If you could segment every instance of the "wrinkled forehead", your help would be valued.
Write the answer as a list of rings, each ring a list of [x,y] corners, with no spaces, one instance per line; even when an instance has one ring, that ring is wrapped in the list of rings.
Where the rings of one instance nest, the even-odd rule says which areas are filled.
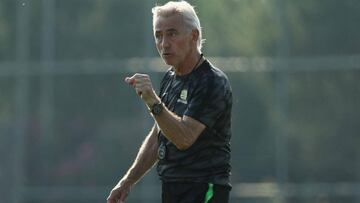
[[[180,30],[185,28],[185,24],[183,18],[180,14],[174,13],[176,14],[168,15],[163,15],[159,16],[154,19],[154,23],[153,28],[154,32],[161,31],[165,31],[171,29],[173,29]]]

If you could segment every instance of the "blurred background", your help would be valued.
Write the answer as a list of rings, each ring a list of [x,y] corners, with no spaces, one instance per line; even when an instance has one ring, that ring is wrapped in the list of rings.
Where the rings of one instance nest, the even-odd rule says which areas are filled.
[[[143,0],[0,0],[0,203],[91,203],[104,202],[109,192],[131,164],[142,141],[152,125],[153,120],[131,88],[124,84],[123,78],[138,71],[150,74],[157,90],[166,66],[159,58],[153,43],[151,7],[167,1]],[[222,0],[192,0],[200,17],[206,42],[203,51],[204,55],[228,74],[234,93],[232,151],[232,184],[231,203],[360,203],[360,77],[360,0]],[[160,183],[156,173],[153,169],[133,189],[127,203],[160,203]]]

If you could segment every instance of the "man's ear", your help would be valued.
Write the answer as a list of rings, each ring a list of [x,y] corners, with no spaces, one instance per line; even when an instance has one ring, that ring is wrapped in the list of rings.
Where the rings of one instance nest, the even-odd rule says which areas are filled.
[[[197,41],[199,37],[199,31],[196,29],[192,29],[191,35],[193,40],[195,41],[193,42],[197,42]]]

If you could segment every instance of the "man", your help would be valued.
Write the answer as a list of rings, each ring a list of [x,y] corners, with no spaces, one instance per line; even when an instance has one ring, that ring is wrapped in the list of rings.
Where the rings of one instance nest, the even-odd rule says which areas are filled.
[[[132,186],[150,169],[157,163],[157,170],[162,182],[162,203],[227,203],[231,186],[229,182],[230,170],[230,149],[232,94],[230,85],[227,78],[223,72],[216,68],[201,54],[202,34],[199,20],[192,6],[185,1],[179,2],[169,2],[162,6],[157,6],[152,9],[153,15],[153,30],[157,49],[164,62],[171,67],[166,73],[161,83],[159,96],[155,93],[149,76],[145,74],[138,74],[125,78],[125,82],[131,85],[147,106],[155,121],[154,125],[144,141],[132,166],[113,189],[108,198],[108,203],[124,202],[129,193]]]

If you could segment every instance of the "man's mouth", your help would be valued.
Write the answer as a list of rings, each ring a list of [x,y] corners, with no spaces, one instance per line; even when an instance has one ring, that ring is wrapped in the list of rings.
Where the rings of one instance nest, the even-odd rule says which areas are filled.
[[[166,57],[167,56],[173,55],[170,53],[163,53],[162,55]]]

